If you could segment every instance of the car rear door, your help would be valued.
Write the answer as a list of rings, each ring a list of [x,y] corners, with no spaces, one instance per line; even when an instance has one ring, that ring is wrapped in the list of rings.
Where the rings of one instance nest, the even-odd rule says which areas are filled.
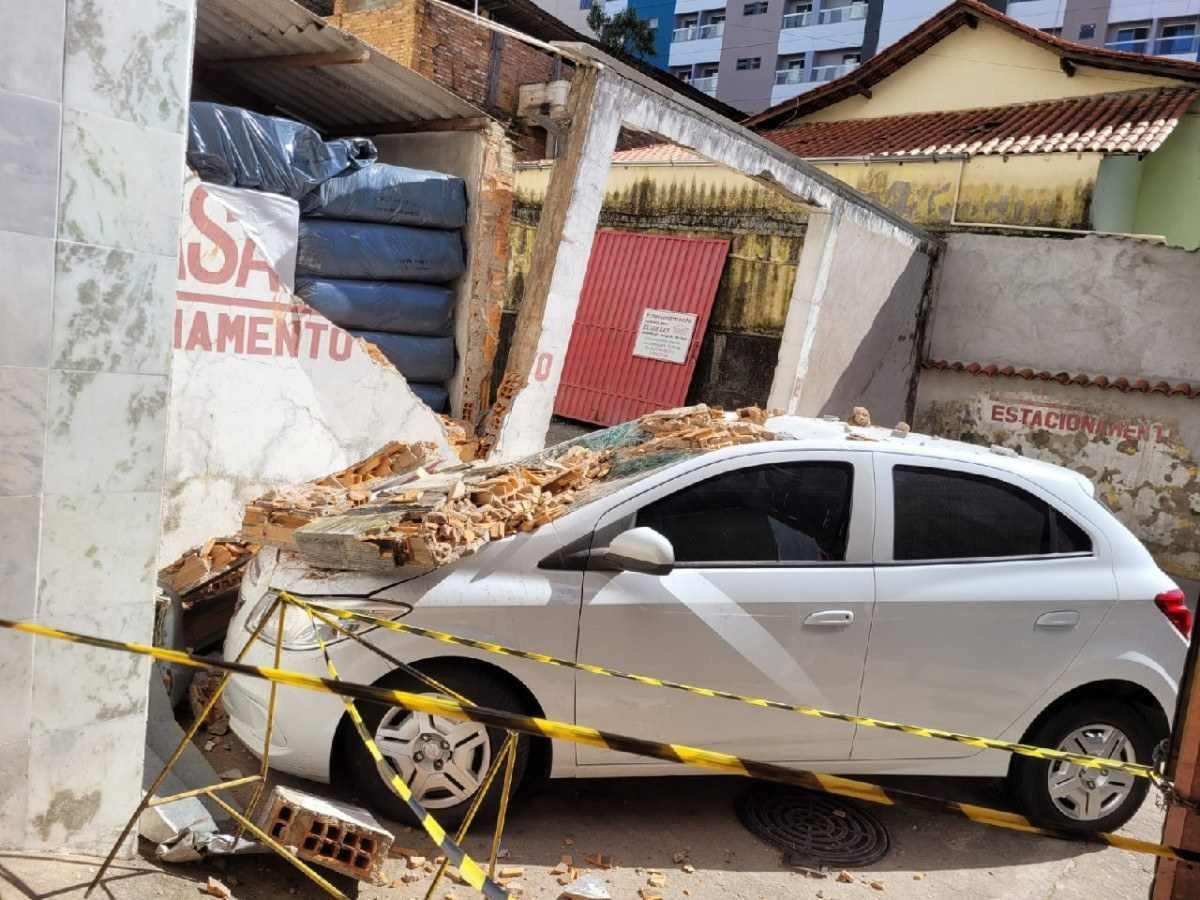
[[[1005,470],[965,462],[881,453],[876,455],[876,604],[862,694],[862,715],[995,738],[1019,718],[1067,667],[1101,622],[1115,598],[1115,581],[1103,532],[1035,483]],[[860,728],[855,740],[853,759],[896,759],[965,756],[980,752],[968,746],[919,738],[878,729]]]
[[[700,465],[607,510],[599,520],[591,546],[602,547],[628,527],[651,526],[672,541],[678,563],[667,576],[597,570],[593,565],[585,575],[578,658],[584,661],[748,695],[853,712],[857,707],[874,591],[870,560],[874,509],[871,453],[850,451],[766,451]],[[576,682],[579,723],[650,739],[674,741],[766,760],[846,760],[854,728],[848,724],[579,673]],[[581,765],[647,762],[641,758],[581,747],[576,757]]]

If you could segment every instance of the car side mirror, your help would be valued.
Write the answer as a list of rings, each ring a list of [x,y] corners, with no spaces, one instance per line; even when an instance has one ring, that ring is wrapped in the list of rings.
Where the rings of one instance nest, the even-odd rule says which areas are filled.
[[[669,540],[654,529],[642,526],[633,528],[621,533],[611,541],[605,555],[605,561],[616,569],[654,575],[666,575],[672,571],[675,563],[675,556],[673,547]]]

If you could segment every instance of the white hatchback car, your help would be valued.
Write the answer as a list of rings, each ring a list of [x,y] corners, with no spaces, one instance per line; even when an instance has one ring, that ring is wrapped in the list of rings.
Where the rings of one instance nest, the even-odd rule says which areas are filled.
[[[407,577],[313,569],[294,554],[265,549],[248,570],[224,651],[234,658],[279,589],[475,638],[638,673],[831,710],[1146,763],[1169,731],[1192,622],[1182,594],[1130,532],[1095,499],[1093,487],[1082,475],[994,448],[815,419],[777,417],[767,424],[781,440],[672,456],[605,482],[549,526],[490,544],[450,566]],[[657,688],[452,646],[386,630],[363,628],[367,639],[479,703],[654,740],[671,741],[830,773],[1008,777],[1019,806],[1036,821],[1075,830],[1111,830],[1130,818],[1146,794],[1147,782],[1118,771],[1097,771]],[[452,822],[463,814],[503,737],[493,729],[363,705],[379,744],[426,806]],[[274,767],[319,781],[347,779],[367,802],[394,818],[405,815],[349,727],[337,696],[281,690],[270,752]],[[570,744],[523,740],[517,778],[665,775],[693,771],[677,765]],[[356,642],[324,632],[341,678],[420,692],[426,688]],[[267,684],[237,677],[225,697],[233,729],[251,748],[262,746]],[[283,667],[321,675],[326,670],[309,619],[293,611],[285,622]],[[272,664],[273,622],[249,651],[248,663]],[[597,445],[608,431],[578,439]]]

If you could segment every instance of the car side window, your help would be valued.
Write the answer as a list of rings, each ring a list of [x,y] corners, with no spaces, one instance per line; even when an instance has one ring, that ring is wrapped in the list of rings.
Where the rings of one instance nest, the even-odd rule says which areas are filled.
[[[894,516],[893,559],[900,561],[1036,556],[1058,553],[1091,552],[1091,541],[1078,526],[1035,495],[1000,480],[968,473],[916,466],[895,466],[893,472]]]
[[[677,562],[721,564],[752,563],[795,563],[845,560],[853,482],[853,465],[833,461],[769,464],[729,471],[683,488],[646,506],[637,512],[637,525],[652,527],[671,541]]]

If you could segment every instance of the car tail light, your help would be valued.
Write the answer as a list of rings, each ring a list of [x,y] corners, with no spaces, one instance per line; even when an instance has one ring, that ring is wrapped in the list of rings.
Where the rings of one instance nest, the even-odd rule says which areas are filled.
[[[1155,603],[1176,629],[1186,638],[1190,637],[1192,625],[1192,615],[1187,606],[1184,591],[1177,589],[1159,593],[1155,598]]]

